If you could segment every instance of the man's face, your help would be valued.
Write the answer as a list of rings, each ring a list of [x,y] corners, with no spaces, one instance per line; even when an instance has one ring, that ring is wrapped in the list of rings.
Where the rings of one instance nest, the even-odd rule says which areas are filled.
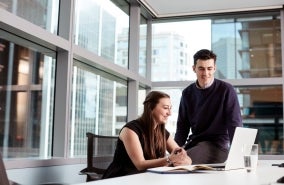
[[[193,66],[193,71],[196,73],[198,82],[201,87],[203,88],[207,85],[211,83],[214,78],[214,74],[216,70],[216,65],[214,63],[214,59],[203,60],[199,59],[196,64],[197,65]]]

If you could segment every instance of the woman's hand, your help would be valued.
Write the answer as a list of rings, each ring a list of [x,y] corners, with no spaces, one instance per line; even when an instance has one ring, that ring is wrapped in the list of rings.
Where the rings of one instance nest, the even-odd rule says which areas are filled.
[[[189,157],[184,149],[180,147],[181,148],[177,148],[173,150],[169,157],[170,161],[171,161],[173,166],[185,165],[189,165],[192,164],[192,161],[190,157]]]

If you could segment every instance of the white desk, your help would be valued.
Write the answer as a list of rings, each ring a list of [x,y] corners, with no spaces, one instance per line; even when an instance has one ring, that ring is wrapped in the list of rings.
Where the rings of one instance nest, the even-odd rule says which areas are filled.
[[[177,174],[160,174],[152,173],[148,172],[134,175],[130,175],[122,177],[114,178],[78,184],[76,185],[129,185],[266,185],[281,184],[275,181],[284,175],[284,169],[277,166],[271,166],[271,164],[278,164],[284,162],[284,161],[276,161],[259,161],[258,168],[255,172],[248,173],[243,169],[234,170],[226,171],[203,171],[199,173]]]

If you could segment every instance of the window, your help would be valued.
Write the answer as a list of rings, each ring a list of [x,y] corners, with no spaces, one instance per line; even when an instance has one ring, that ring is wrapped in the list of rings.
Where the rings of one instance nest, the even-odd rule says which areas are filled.
[[[283,155],[284,151],[283,150],[283,104],[282,100],[283,98],[282,86],[260,86],[256,87],[246,87],[236,88],[242,112],[243,122],[244,126],[258,129],[258,136],[255,141],[259,144],[260,154],[269,155]],[[181,94],[183,88],[180,89],[154,88],[154,90],[160,90],[167,93],[171,96],[172,106],[173,104],[172,113],[166,125],[167,129],[174,135],[176,130],[176,124],[178,113],[178,108],[180,100]]]
[[[128,12],[123,11],[112,2],[109,0],[86,0],[82,1],[80,0],[76,0],[75,13],[75,29],[74,34],[75,40],[75,44],[88,50],[116,64],[126,68],[128,67],[128,64],[124,64],[121,60],[128,61],[128,43],[129,23],[129,19]],[[124,5],[128,8],[128,3]],[[124,6],[123,10],[127,9]]]
[[[72,107],[71,122],[70,152],[70,156],[76,157],[77,156],[86,155],[87,150],[86,136],[86,132],[90,132],[102,135],[117,135],[122,126],[125,124],[125,120],[120,118],[127,117],[127,90],[126,81],[120,80],[116,77],[98,70],[91,66],[75,61],[75,64],[73,68]]]
[[[212,19],[212,49],[217,55],[217,62],[220,70],[218,70],[217,77],[222,78],[231,79],[252,78],[275,77],[281,77],[282,75],[281,50],[280,25],[279,11],[274,13],[265,13],[254,15],[253,17],[249,15],[240,17],[236,16],[230,18]]]
[[[191,67],[193,63],[192,55],[198,50],[204,48],[211,49],[211,20],[206,20],[192,21],[181,21],[165,23],[154,23],[152,33],[152,57],[159,57],[162,62],[152,63],[152,71],[151,80],[155,82],[156,81],[176,81],[180,80],[181,75],[176,69],[180,68],[180,65],[176,65],[176,61],[177,61],[182,57],[185,61],[189,61],[182,67],[187,71],[184,71],[187,76],[182,75],[184,80],[191,80],[195,79],[195,77]],[[183,43],[182,45],[179,43]],[[159,52],[155,51],[159,50]]]
[[[179,105],[181,91],[189,84],[186,84],[182,87],[170,81],[187,80],[193,83],[196,79],[196,74],[192,71],[193,59],[193,55],[197,50],[205,48],[213,50],[217,55],[217,70],[215,74],[216,78],[223,79],[234,85],[237,92],[242,112],[244,127],[258,128],[259,132],[257,141],[260,145],[260,153],[266,155],[283,155],[283,81],[278,81],[282,76],[282,69],[283,62],[281,56],[281,42],[280,11],[268,11],[260,13],[249,13],[230,15],[212,16],[210,19],[204,20],[184,21],[164,23],[155,23],[152,34],[153,40],[153,51],[159,48],[160,53],[152,57],[160,59],[167,63],[158,62],[152,63],[152,81],[157,82],[164,81],[164,84],[152,89],[165,91],[171,95],[172,103],[174,105],[171,118],[167,126],[171,133],[175,132],[178,109],[175,105]],[[182,50],[182,48],[174,48],[171,44],[182,38],[184,39],[183,43],[188,46],[188,50]],[[173,54],[178,49],[184,52],[184,65],[174,65],[176,61],[180,60],[179,64],[182,64],[179,56]],[[177,34],[181,37],[172,37],[172,34]],[[276,81],[276,84],[270,85],[271,81]],[[254,84],[261,81],[260,85]],[[180,25],[183,29],[177,29]],[[170,29],[175,27],[175,31]],[[168,53],[172,53],[169,57]]]
[[[33,23],[34,24],[39,26],[54,34],[57,34],[58,20],[59,0],[40,0],[18,1],[14,1],[0,0],[1,7],[10,12]]]
[[[263,86],[260,87],[243,87],[237,89],[239,100],[242,110],[243,119],[243,123],[245,127],[255,128],[258,129],[258,136],[257,141],[260,146],[260,153],[270,155],[284,154],[283,147],[283,95],[282,86],[269,86],[267,87]]]
[[[51,156],[53,116],[54,104],[55,56],[55,52],[49,50],[2,31],[0,31],[0,149],[4,157],[13,158],[31,158],[29,157],[43,158]],[[11,38],[11,40],[7,40],[4,38]]]

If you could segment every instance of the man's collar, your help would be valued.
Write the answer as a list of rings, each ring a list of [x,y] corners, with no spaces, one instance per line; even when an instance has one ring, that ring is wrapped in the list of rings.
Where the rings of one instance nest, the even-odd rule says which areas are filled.
[[[196,80],[196,87],[199,89],[204,89],[208,88],[213,84],[214,80],[214,77],[213,79],[209,84],[205,85],[205,87],[204,88],[199,85],[198,80]]]

